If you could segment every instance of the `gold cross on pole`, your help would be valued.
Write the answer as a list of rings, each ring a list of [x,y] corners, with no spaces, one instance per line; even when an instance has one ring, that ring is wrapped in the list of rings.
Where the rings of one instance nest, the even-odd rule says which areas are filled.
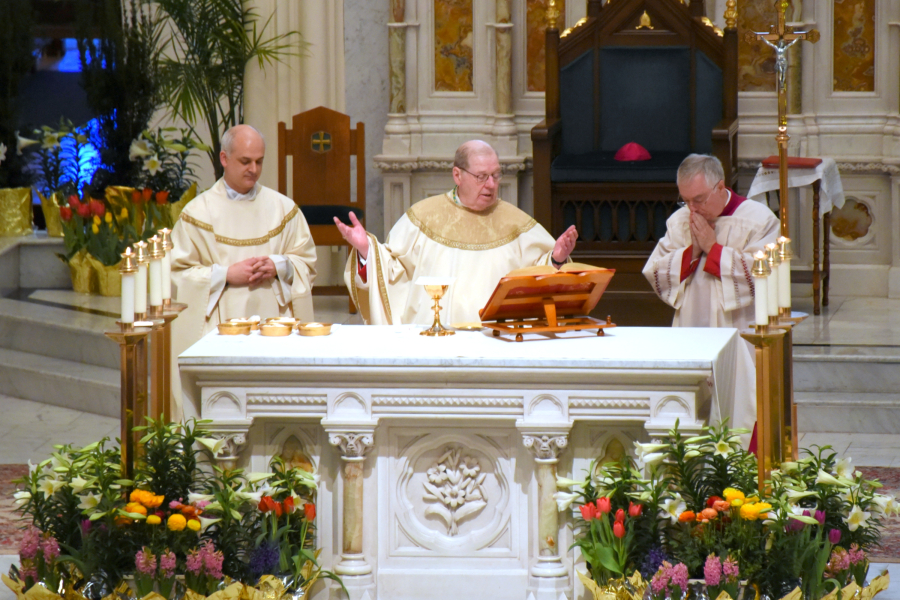
[[[789,135],[787,133],[787,92],[786,88],[787,50],[797,42],[803,40],[815,43],[821,38],[819,32],[814,29],[807,32],[796,32],[785,23],[785,12],[790,3],[789,0],[775,0],[777,20],[768,33],[760,32],[746,32],[745,41],[749,43],[759,40],[774,49],[776,54],[776,87],[778,103],[778,133],[775,138],[779,149],[780,206],[781,235],[789,237],[788,228],[788,188],[787,165]]]

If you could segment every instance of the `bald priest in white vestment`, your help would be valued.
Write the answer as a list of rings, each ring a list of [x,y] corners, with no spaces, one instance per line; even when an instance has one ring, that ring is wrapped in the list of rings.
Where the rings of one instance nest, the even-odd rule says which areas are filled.
[[[247,125],[237,125],[223,134],[220,158],[225,175],[208,190],[187,204],[173,230],[172,277],[178,301],[189,304],[188,313],[178,320],[183,332],[180,351],[185,349],[221,322],[232,318],[292,316],[302,320],[313,320],[311,289],[315,276],[316,250],[305,218],[291,199],[258,183],[265,153],[265,142],[257,130]]]
[[[694,327],[724,327],[747,328],[754,323],[754,283],[751,272],[754,253],[775,242],[779,234],[779,221],[767,206],[737,195],[725,186],[722,165],[714,156],[692,154],[683,161],[677,173],[677,183],[682,207],[668,219],[666,235],[660,240],[642,272],[661,299],[676,309],[673,326]]]
[[[480,322],[478,310],[483,308],[500,279],[516,268],[552,264],[558,267],[567,261],[578,236],[573,226],[555,240],[531,217],[514,206],[497,198],[501,169],[496,152],[485,142],[470,140],[457,149],[452,172],[456,186],[452,191],[417,202],[395,225],[383,244],[367,232],[351,212],[351,226],[335,221],[344,238],[353,246],[345,271],[345,281],[367,324],[431,324],[434,315],[433,301],[416,281],[421,276],[455,278],[441,302],[443,321],[448,324]]]

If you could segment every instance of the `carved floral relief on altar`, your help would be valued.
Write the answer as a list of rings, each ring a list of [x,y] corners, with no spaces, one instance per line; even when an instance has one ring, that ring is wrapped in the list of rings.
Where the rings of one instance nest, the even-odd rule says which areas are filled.
[[[848,197],[842,208],[834,208],[831,214],[831,227],[833,235],[844,240],[854,242],[867,235],[874,220],[873,216],[868,205],[856,199]]]
[[[777,22],[774,0],[745,0],[740,3],[738,14],[738,91],[775,91],[775,52],[761,41],[748,42],[743,39],[745,31],[766,32]],[[794,8],[792,1],[786,12],[786,19],[789,23],[793,17]]]
[[[435,91],[469,92],[473,90],[473,0],[434,0],[434,19]]]
[[[478,556],[487,551],[491,556],[512,555],[516,537],[513,522],[517,503],[511,500],[510,488],[514,483],[514,445],[519,439],[511,433],[489,433],[469,430],[463,434],[451,433],[442,428],[424,432],[407,428],[393,428],[390,435],[393,456],[389,470],[393,491],[390,510],[391,520],[391,556]]]
[[[875,60],[875,0],[834,0],[833,37],[833,90],[838,91],[863,92],[874,91]]]
[[[547,24],[546,13],[550,0],[526,0],[526,60],[527,92],[545,92],[545,51],[546,47],[545,34]],[[556,4],[560,13],[558,22],[561,30],[565,21],[565,0],[558,0]]]

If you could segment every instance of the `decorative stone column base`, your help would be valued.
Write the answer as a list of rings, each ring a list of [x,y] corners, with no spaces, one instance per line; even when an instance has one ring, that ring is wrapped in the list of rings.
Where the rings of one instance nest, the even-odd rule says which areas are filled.
[[[346,553],[341,555],[341,560],[339,564],[335,566],[335,572],[340,575],[355,576],[360,576],[372,574],[372,567],[367,563],[363,554],[348,554]]]
[[[372,600],[376,600],[376,588],[373,575],[371,573],[366,575],[340,575],[348,594],[346,597],[339,585],[331,587],[331,596],[333,600]]]
[[[556,555],[539,556],[536,563],[531,567],[531,575],[540,578],[568,578],[568,571],[566,567],[562,562],[561,556]]]
[[[531,575],[528,582],[526,600],[571,600],[574,595],[567,576],[559,577],[537,577]]]

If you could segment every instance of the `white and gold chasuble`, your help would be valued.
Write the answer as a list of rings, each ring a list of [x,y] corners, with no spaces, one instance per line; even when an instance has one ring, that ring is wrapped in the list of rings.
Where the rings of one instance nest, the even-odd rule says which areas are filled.
[[[186,344],[179,353],[225,320],[258,315],[262,318],[281,316],[293,316],[304,321],[314,318],[311,291],[315,273],[316,251],[306,220],[292,200],[266,187],[258,186],[258,193],[252,199],[238,201],[227,198],[224,180],[219,180],[214,186],[187,204],[173,230],[172,272],[173,294],[177,301],[186,303],[190,307],[175,321],[183,331]],[[289,285],[278,278],[257,285],[236,287],[226,285],[220,294],[212,290],[214,264],[226,269],[231,265],[248,258],[261,256],[280,256],[290,263],[292,278]]]
[[[445,324],[480,322],[478,311],[483,308],[500,279],[514,269],[537,265],[548,265],[556,241],[534,219],[514,206],[501,200],[486,210],[479,212],[469,210],[455,200],[453,191],[417,202],[398,220],[383,244],[370,235],[367,262],[367,281],[363,282],[357,272],[357,256],[355,250],[351,252],[345,270],[345,281],[357,306],[367,324],[431,324],[433,320],[433,300],[427,295],[423,286],[414,284],[418,277],[456,277],[441,301],[441,320]]]

